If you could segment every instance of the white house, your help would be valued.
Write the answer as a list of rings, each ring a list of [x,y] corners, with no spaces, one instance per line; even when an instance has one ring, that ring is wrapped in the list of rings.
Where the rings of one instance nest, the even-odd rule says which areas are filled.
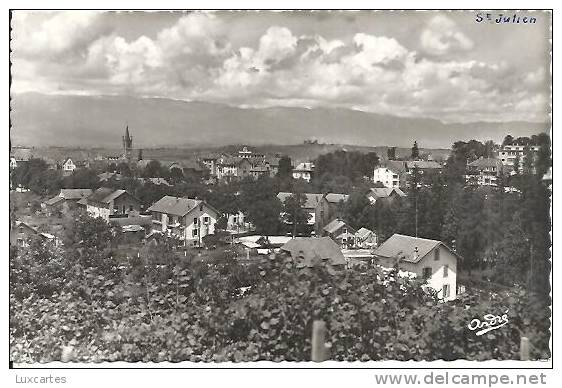
[[[185,242],[185,245],[201,246],[203,237],[210,234],[214,234],[216,222],[220,215],[220,212],[206,202],[202,200],[169,196],[165,196],[147,209],[152,213],[153,231],[164,233],[170,236],[174,236]]]
[[[67,158],[63,164],[62,163],[62,167],[63,173],[68,174],[69,174],[76,170],[77,167],[75,163],[73,162],[71,158]]]
[[[310,162],[305,162],[298,164],[293,170],[292,175],[294,179],[303,179],[308,182],[311,180],[314,169],[314,164]]]
[[[141,208],[141,204],[139,200],[125,190],[115,190],[105,187],[101,187],[96,190],[89,196],[77,202],[86,205],[86,209],[89,215],[95,218],[101,218],[109,222],[110,218],[119,218],[139,215]]]
[[[383,267],[388,268],[398,265],[399,269],[411,273],[415,273],[417,277],[427,281],[427,285],[437,291],[439,297],[446,301],[455,299],[457,294],[456,290],[457,286],[456,277],[458,260],[462,258],[441,241],[419,238],[399,234],[395,234],[375,250],[374,254],[376,263]]]
[[[391,170],[386,167],[379,167],[374,170],[373,178],[373,182],[375,183],[379,182],[383,184],[387,188],[399,188],[400,183],[399,174]]]
[[[526,154],[526,146],[517,144],[505,144],[498,153],[498,157],[501,161],[504,166],[508,166],[513,167],[517,158],[519,158],[519,167],[521,171]],[[533,160],[540,149],[540,146],[529,146],[528,149],[533,156]]]

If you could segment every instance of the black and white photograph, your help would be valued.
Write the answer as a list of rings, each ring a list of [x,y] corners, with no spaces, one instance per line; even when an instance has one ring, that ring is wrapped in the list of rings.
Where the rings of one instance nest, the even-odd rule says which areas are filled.
[[[552,365],[552,199],[553,193],[552,10],[14,10],[9,10],[9,250],[9,325],[9,367],[126,365],[153,367],[161,363],[202,367],[280,365],[307,367],[377,367],[378,363],[430,363],[525,362],[538,368]],[[391,384],[379,372],[375,385]]]

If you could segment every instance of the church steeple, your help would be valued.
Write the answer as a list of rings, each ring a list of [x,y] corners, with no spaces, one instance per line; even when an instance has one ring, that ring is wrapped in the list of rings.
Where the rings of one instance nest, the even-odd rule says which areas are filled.
[[[122,138],[123,148],[123,156],[128,160],[130,159],[132,150],[133,148],[133,139],[129,132],[128,123],[126,126],[125,134]]]

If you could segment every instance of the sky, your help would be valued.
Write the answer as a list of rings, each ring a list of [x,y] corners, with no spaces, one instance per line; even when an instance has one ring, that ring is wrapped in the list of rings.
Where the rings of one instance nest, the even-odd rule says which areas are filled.
[[[12,97],[24,92],[88,95],[125,95],[137,97],[155,97],[224,103],[242,108],[279,106],[344,108],[407,117],[429,117],[448,122],[502,121],[549,122],[551,92],[550,59],[551,14],[544,12],[521,12],[519,16],[535,16],[536,24],[497,24],[476,22],[477,11],[285,11],[152,12],[42,11],[13,11],[11,23]]]

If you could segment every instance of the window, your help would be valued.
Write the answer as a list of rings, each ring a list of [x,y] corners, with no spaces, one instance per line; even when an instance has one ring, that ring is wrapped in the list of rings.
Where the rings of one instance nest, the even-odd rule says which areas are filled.
[[[440,251],[439,247],[437,247],[434,252],[434,259],[435,261],[439,261],[440,259]]]
[[[448,275],[449,266],[447,263],[445,266],[444,264],[443,272],[443,276],[444,278],[449,276]]]
[[[193,229],[192,234],[193,237],[197,237],[198,235],[198,231],[197,229]]]
[[[450,286],[448,284],[444,284],[446,285],[443,285],[443,298],[448,298],[450,295]]]
[[[209,224],[209,217],[207,216],[205,217],[204,218],[204,224]]]
[[[431,277],[432,273],[432,268],[430,267],[424,267],[423,270],[423,279],[429,279]]]
[[[198,224],[198,219],[196,216],[193,220],[193,223],[196,227]]]
[[[129,207],[129,210],[131,213],[134,209],[133,205],[131,204]]]

